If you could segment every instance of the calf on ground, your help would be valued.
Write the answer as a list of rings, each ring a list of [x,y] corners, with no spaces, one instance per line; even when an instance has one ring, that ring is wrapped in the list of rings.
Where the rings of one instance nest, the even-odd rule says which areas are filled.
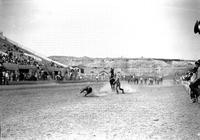
[[[88,86],[87,86],[81,90],[80,93],[86,92],[87,93],[83,96],[86,96],[91,93],[92,93],[92,87]]]

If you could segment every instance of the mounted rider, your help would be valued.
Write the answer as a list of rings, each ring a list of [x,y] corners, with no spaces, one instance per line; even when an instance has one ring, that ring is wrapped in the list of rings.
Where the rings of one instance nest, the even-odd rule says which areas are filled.
[[[110,73],[110,80],[109,80],[112,91],[113,89],[113,92],[115,87],[114,82],[115,81],[114,74],[114,68],[111,68]]]
[[[113,79],[114,77],[114,68],[111,68],[110,72],[111,74],[110,79]]]
[[[192,71],[192,73],[193,73],[191,78],[190,81],[191,82],[189,86],[191,90],[191,92],[190,96],[193,101],[193,103],[197,101],[198,100],[199,92],[200,91],[198,86],[200,85],[200,68],[199,70],[200,64],[200,60],[199,60],[195,62],[195,66]]]
[[[111,73],[110,80],[111,87],[114,91],[115,88],[117,93],[119,92],[118,89],[122,91],[123,95],[124,93],[124,89],[121,88],[120,77],[120,76],[115,74],[114,72],[114,68],[111,68],[110,73]]]

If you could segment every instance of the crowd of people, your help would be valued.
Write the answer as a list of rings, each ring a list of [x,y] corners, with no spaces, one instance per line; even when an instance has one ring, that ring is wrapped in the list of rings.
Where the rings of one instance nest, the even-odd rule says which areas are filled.
[[[42,69],[38,69],[34,71],[30,72],[23,72],[18,70],[14,71],[12,70],[8,70],[1,66],[0,67],[0,85],[10,85],[8,84],[12,82],[27,81],[34,81],[43,80],[41,81],[48,80],[57,80],[58,77],[62,77],[61,74],[61,72],[58,72],[57,74],[54,72],[48,72]]]
[[[15,45],[10,44],[0,40],[0,85],[7,85],[10,83],[8,82],[17,81],[23,81],[28,80],[32,81],[41,80],[55,79],[58,74],[56,74],[52,71],[48,71],[49,66],[50,67],[57,68],[62,68],[62,66],[60,66],[54,63],[55,62],[51,62],[44,60],[40,59],[42,60],[35,59],[35,57],[22,49],[21,49]],[[5,66],[7,64],[16,64],[11,67],[16,67],[16,70],[7,69]],[[28,71],[19,70],[18,67],[19,65],[23,65],[24,69],[27,69]],[[34,70],[33,69],[29,70],[30,67],[25,67],[28,66],[33,66]]]
[[[1,69],[0,72],[0,85],[8,85],[9,83],[9,75],[8,71],[4,70]]]
[[[37,67],[41,65],[43,65],[37,61],[32,57],[25,55],[24,51],[18,48],[17,46],[13,45],[13,46],[6,44],[1,44],[0,62],[1,64],[6,63],[16,64],[21,65],[30,65],[37,66]]]
[[[125,81],[128,81],[128,83],[138,84],[149,85],[153,85],[158,84],[156,85],[162,84],[163,80],[163,76],[159,75],[155,76],[147,75],[140,76],[132,75],[126,75],[124,78]]]
[[[34,58],[27,54],[21,49],[20,50],[17,46],[13,45],[12,46],[8,44],[3,44],[5,43],[1,44],[0,45],[1,48],[0,53],[0,61],[1,65],[3,63],[8,63],[22,65],[31,65],[39,67],[39,66],[43,66],[44,64],[42,62],[40,62]],[[47,66],[59,68],[63,67],[56,64],[53,62],[47,62],[49,63],[45,63],[46,65]]]

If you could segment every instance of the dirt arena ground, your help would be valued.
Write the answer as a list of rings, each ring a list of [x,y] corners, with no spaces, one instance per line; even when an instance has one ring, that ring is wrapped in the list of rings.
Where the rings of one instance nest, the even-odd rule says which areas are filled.
[[[108,83],[93,83],[94,92],[89,98],[79,94],[80,89],[84,87],[88,83],[75,84],[66,84],[47,86],[18,87],[13,86],[8,89],[0,90],[1,132],[1,139],[18,140],[33,140],[37,139],[46,140],[98,140],[96,139],[102,140],[106,139],[111,140],[154,139],[165,139],[169,140],[174,139],[183,140],[200,139],[200,104],[196,103],[192,104],[183,86],[177,85],[149,86],[142,86],[128,85],[126,82],[121,84],[125,88],[126,94],[117,94],[110,91]]]

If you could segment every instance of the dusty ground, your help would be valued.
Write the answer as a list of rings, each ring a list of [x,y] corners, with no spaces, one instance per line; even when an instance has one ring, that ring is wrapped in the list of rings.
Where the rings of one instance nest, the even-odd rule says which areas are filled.
[[[84,97],[79,94],[80,89],[85,86],[85,82],[84,84],[65,84],[57,86],[25,88],[9,88],[13,90],[0,90],[1,132],[1,139],[19,139],[17,140],[30,139],[32,140],[37,139],[60,139],[65,140],[81,139],[79,140],[107,139],[111,140],[116,139],[124,140],[139,139],[200,139],[200,104],[192,104],[188,96],[183,87],[178,85],[174,86],[151,86],[147,87],[141,86],[127,85],[127,83],[122,84],[126,89],[127,95],[111,93],[108,86],[103,83],[96,84],[93,86],[95,90],[93,95],[90,97]]]

